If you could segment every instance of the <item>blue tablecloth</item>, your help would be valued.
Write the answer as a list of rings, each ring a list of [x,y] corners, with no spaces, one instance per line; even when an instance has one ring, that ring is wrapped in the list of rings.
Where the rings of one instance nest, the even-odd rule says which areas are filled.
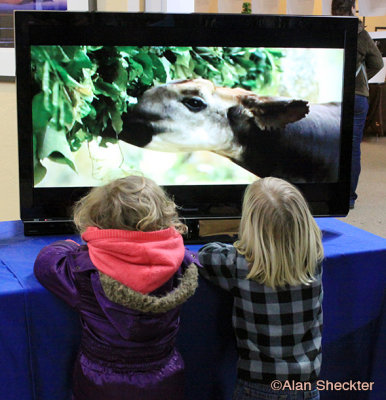
[[[79,341],[80,328],[77,314],[38,283],[33,275],[33,263],[39,250],[44,246],[63,237],[58,236],[36,237],[24,237],[21,221],[0,222],[0,400],[70,400],[71,368]],[[373,391],[321,391],[321,399],[382,400],[386,398],[385,350],[386,325],[385,320],[386,240],[332,218],[316,220],[323,231],[326,259],[324,263],[324,318],[322,379],[332,382],[347,382],[351,381],[374,382]],[[229,295],[201,279],[196,295],[183,306],[178,346],[186,362],[186,400],[230,400],[235,380],[235,363],[237,358],[231,324],[231,313],[232,301]],[[79,236],[65,236],[79,241]],[[188,246],[196,250],[200,246]]]

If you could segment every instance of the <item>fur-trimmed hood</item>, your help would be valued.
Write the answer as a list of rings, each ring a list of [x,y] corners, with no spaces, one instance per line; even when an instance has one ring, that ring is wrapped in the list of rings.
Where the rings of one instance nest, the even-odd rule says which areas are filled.
[[[198,285],[198,273],[196,265],[191,263],[180,277],[178,285],[171,291],[162,296],[147,294],[143,294],[124,285],[118,281],[99,271],[100,281],[104,292],[107,298],[111,301],[122,305],[133,310],[145,313],[164,313],[171,310],[184,303],[187,299],[193,295]]]

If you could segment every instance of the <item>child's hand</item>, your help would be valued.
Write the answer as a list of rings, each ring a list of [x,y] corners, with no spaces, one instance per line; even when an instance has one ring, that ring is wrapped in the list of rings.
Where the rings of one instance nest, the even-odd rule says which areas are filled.
[[[188,266],[190,263],[194,263],[197,267],[202,268],[202,266],[199,261],[198,256],[198,252],[195,252],[188,249],[186,249],[185,254],[184,261]]]

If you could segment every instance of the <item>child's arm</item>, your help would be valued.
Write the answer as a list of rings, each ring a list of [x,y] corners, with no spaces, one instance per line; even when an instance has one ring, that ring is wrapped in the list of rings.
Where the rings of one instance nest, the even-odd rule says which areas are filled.
[[[230,291],[234,286],[236,263],[236,252],[233,246],[231,245],[216,242],[204,245],[198,252],[198,258],[202,267],[198,269],[200,275],[206,279],[212,282],[216,285],[226,290]]]
[[[43,248],[38,255],[34,265],[34,273],[39,282],[45,287],[63,300],[72,307],[76,308],[80,301],[80,297],[75,282],[74,271],[71,267],[73,263],[72,254],[79,248],[79,244],[71,240],[63,240],[51,244]]]

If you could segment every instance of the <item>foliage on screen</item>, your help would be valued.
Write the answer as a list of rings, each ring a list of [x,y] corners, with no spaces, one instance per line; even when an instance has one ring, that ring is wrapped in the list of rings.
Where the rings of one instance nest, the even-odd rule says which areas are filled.
[[[31,68],[34,85],[34,94],[32,107],[33,123],[34,165],[35,184],[40,182],[46,174],[46,169],[40,161],[47,158],[53,161],[66,164],[75,171],[72,154],[77,151],[85,141],[90,141],[96,136],[101,136],[109,121],[116,133],[116,138],[105,137],[99,142],[102,147],[108,142],[118,141],[122,126],[122,114],[135,104],[143,92],[152,86],[173,80],[195,78],[199,77],[210,80],[218,86],[239,87],[254,91],[259,90],[271,84],[276,73],[280,71],[280,63],[283,53],[278,49],[230,47],[171,47],[93,46],[31,46]]]

